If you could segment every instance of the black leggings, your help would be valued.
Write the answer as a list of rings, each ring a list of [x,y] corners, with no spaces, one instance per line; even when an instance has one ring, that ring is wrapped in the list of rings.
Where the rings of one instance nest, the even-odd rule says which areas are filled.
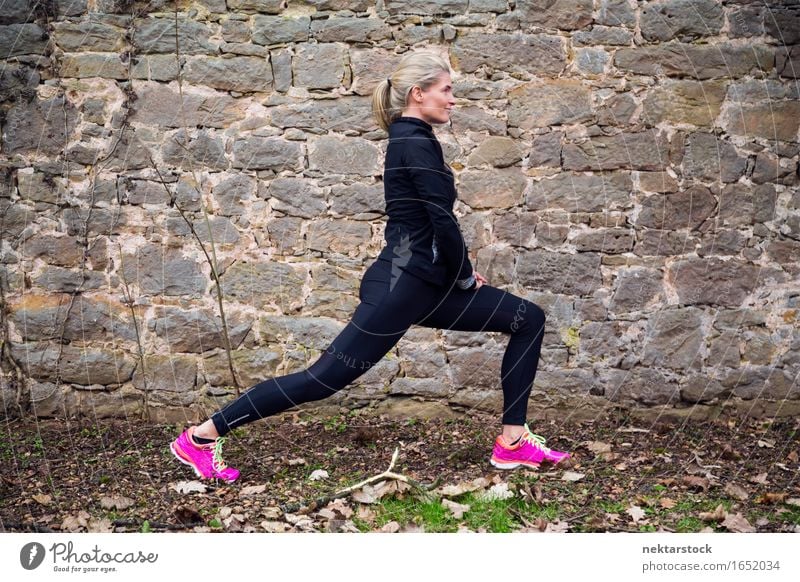
[[[464,331],[496,331],[511,334],[502,362],[501,380],[504,397],[503,424],[521,425],[526,422],[527,403],[537,368],[544,331],[545,317],[542,308],[531,302],[489,285],[468,291],[438,287],[416,276],[401,270],[386,260],[377,259],[366,271],[362,279],[359,292],[360,301],[351,320],[315,362],[305,370],[260,382],[212,416],[212,421],[221,436],[234,428],[277,413],[302,403],[324,399],[345,387],[381,360],[413,324],[428,327]]]

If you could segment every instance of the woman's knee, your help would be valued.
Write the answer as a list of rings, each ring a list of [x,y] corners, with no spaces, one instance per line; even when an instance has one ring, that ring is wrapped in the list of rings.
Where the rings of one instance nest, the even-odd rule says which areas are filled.
[[[544,311],[536,304],[525,299],[521,299],[519,304],[515,311],[511,327],[513,332],[541,333],[545,327],[546,315]]]

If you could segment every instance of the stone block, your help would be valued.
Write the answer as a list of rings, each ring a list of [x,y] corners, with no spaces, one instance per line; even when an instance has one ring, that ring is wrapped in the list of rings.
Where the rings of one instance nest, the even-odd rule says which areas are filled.
[[[221,319],[216,313],[206,310],[186,310],[175,307],[157,307],[153,319],[147,322],[149,328],[169,345],[170,353],[177,352],[202,353],[217,349],[222,349],[226,347]],[[251,328],[252,322],[245,318],[233,315],[229,311],[226,315],[227,332],[231,348],[235,350],[238,348]]]
[[[306,275],[305,269],[298,266],[274,262],[262,263],[243,258],[228,268],[221,277],[224,297],[231,301],[262,309],[276,306],[282,313],[290,313],[301,306]]]
[[[306,218],[312,218],[325,214],[327,208],[324,191],[308,181],[300,178],[285,177],[278,177],[267,183],[262,182],[260,186],[264,191],[263,195],[269,199],[271,207],[290,216],[296,216]]]
[[[595,137],[579,143],[569,143],[564,145],[562,155],[564,169],[579,171],[596,170],[631,169],[652,171],[665,169],[669,163],[668,153],[669,149],[667,137],[653,130],[631,133],[626,132],[611,136]]]
[[[729,307],[739,307],[748,296],[755,291],[760,267],[737,259],[725,260],[712,257],[680,260],[670,264],[667,269],[667,282],[673,285],[681,303],[687,305],[707,304]]]
[[[560,73],[566,63],[566,52],[563,41],[559,36],[542,34],[537,35],[496,33],[473,33],[461,35],[457,38],[451,50],[452,67],[467,73],[472,73],[484,65],[499,70],[518,73],[522,72],[539,75],[555,75]]]
[[[299,16],[295,17],[277,16],[255,15],[253,19],[252,42],[261,45],[270,45],[288,43],[299,43],[306,42],[310,38],[311,20],[309,16]]]
[[[199,93],[185,87],[182,97],[176,88],[154,82],[133,82],[133,89],[137,97],[132,104],[132,114],[130,120],[137,123],[159,127],[182,128],[184,118],[188,127],[202,127],[225,128],[232,124],[245,118],[246,108],[244,103],[228,95],[220,93]]]
[[[459,177],[458,198],[473,209],[484,209],[495,208],[508,209],[519,205],[527,184],[527,179],[519,167],[488,170],[471,170],[463,172]]]
[[[130,380],[137,363],[126,351],[83,347],[48,345],[50,346],[12,343],[11,347],[11,356],[27,376],[44,381],[54,382],[58,381],[77,384],[84,386],[98,385],[103,386],[120,384]]]
[[[508,92],[508,122],[510,126],[529,129],[589,121],[592,117],[591,94],[589,87],[577,80],[565,79],[529,82]]]
[[[198,260],[187,258],[180,249],[165,248],[158,244],[146,244],[137,248],[134,253],[125,255],[122,268],[127,284],[132,286],[144,295],[197,296],[206,292],[209,284],[208,278],[204,273]]]
[[[517,269],[520,284],[532,287],[553,293],[573,295],[589,295],[602,286],[602,277],[600,271],[600,260],[599,255],[592,253],[584,253],[570,254],[539,250],[521,252]]]
[[[697,229],[712,216],[717,206],[716,198],[711,194],[709,189],[703,186],[696,186],[684,191],[668,194],[657,194],[649,196],[642,201],[642,208],[636,220],[637,227],[646,227],[654,229],[676,230],[683,229]]]
[[[697,370],[702,367],[701,348],[704,344],[703,319],[703,312],[699,309],[688,308],[684,309],[669,309],[657,311],[650,316],[643,341],[642,364],[646,366],[682,370],[693,369]]]
[[[614,57],[614,65],[620,70],[641,75],[665,75],[671,77],[686,77],[698,79],[727,78],[739,78],[753,73],[768,74],[774,67],[774,48],[761,45],[741,45],[725,42],[712,45],[698,45],[674,41],[652,46],[618,49]]]
[[[184,67],[184,81],[197,85],[203,85],[224,91],[251,92],[258,92],[271,91],[273,87],[273,80],[272,71],[268,59],[254,56],[237,56],[228,58],[204,57],[190,59]]]
[[[322,43],[314,45],[300,45],[296,51],[292,61],[294,85],[298,87],[304,87],[310,90],[317,89],[332,89],[340,86],[345,82],[346,62],[346,54],[344,48],[334,43]]]
[[[722,5],[714,0],[661,0],[645,4],[642,8],[640,19],[640,24],[642,35],[647,41],[664,41],[676,39],[686,41],[707,36],[712,36],[719,33],[724,23],[724,14]]]
[[[551,178],[534,181],[526,197],[526,207],[533,210],[539,210],[559,208],[571,212],[595,212],[603,210],[622,209],[631,208],[633,204],[631,193],[633,187],[630,174],[626,172],[597,173],[590,175],[568,172],[560,172]]]
[[[269,169],[276,171],[286,170],[299,171],[302,167],[303,149],[300,144],[278,137],[265,138],[261,137],[248,137],[234,141],[232,152],[233,158],[233,167],[250,171],[254,170]]]
[[[308,157],[310,169],[326,173],[356,174],[362,176],[373,176],[379,173],[378,162],[380,155],[379,149],[368,140],[355,137],[343,139],[332,136],[321,136],[310,141]]]
[[[675,80],[668,80],[653,88],[644,101],[643,108],[644,119],[651,125],[656,125],[663,122],[691,124],[697,126],[712,127],[720,112],[726,93],[726,82],[721,80],[709,81]]]
[[[662,274],[659,270],[644,268],[632,268],[621,271],[618,275],[609,308],[613,313],[625,313],[645,310],[651,306],[656,306],[664,301],[665,293]]]

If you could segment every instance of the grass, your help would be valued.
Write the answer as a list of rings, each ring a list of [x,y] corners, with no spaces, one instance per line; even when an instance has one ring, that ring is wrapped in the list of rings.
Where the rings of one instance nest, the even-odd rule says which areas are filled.
[[[450,500],[470,507],[460,519],[455,518],[452,512],[438,500],[427,500],[409,496],[388,498],[379,502],[374,508],[377,515],[373,526],[357,519],[354,524],[363,531],[379,528],[392,521],[399,523],[401,527],[411,524],[422,527],[427,532],[456,532],[461,525],[475,531],[485,531],[491,533],[504,533],[514,531],[526,525],[523,521],[532,522],[539,518],[549,521],[556,521],[560,516],[560,507],[556,504],[547,504],[541,505],[534,502],[528,502],[517,496],[507,499],[480,499],[473,493],[466,493]]]

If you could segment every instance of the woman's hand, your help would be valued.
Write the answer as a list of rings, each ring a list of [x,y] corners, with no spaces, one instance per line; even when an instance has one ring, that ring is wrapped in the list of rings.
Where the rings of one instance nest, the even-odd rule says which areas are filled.
[[[476,284],[475,289],[477,289],[481,287],[484,283],[488,284],[488,280],[482,275],[476,271],[474,271],[474,275],[476,279]]]

